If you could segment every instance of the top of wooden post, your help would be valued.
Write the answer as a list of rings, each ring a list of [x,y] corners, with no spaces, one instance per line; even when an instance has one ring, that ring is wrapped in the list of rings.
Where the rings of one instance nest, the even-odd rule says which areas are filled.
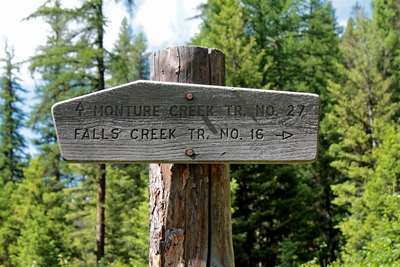
[[[170,82],[214,85],[225,86],[226,79],[225,76],[225,54],[219,49],[196,46],[178,46],[176,47],[164,49],[154,52],[150,58],[150,69],[151,81]]]

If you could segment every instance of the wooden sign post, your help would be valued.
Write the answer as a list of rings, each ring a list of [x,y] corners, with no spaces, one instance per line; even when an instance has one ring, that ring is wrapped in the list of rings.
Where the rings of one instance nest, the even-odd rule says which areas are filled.
[[[199,267],[218,266],[234,266],[234,262],[232,236],[229,165],[225,164],[151,164],[149,174],[150,182],[149,186],[150,208],[149,218],[150,234],[149,246],[150,258],[149,266],[153,267],[176,266],[182,267],[187,266]],[[161,81],[225,86],[225,59],[222,51],[193,46],[191,47],[178,47],[161,50],[153,54],[150,64],[151,81]],[[209,122],[211,112],[209,107],[209,112],[198,117],[203,118],[203,122],[192,129],[199,129],[215,125]],[[202,98],[191,89],[186,96],[188,104]],[[195,157],[200,153],[198,148],[192,145],[186,153],[189,157]],[[211,94],[205,97],[204,104],[210,106],[212,99]],[[191,116],[182,123],[183,125],[192,120]],[[200,143],[195,136],[195,141],[193,145]],[[206,95],[208,90],[202,90]],[[208,139],[206,134],[203,141]],[[193,130],[194,134],[199,131]]]
[[[52,109],[61,154],[64,159],[71,162],[160,162],[150,165],[149,197],[150,201],[150,266],[234,266],[232,239],[229,170],[229,163],[243,163],[256,162],[265,163],[310,162],[316,160],[319,116],[319,97],[314,94],[233,88],[225,87],[225,65],[224,54],[219,50],[193,46],[184,46],[165,49],[155,52],[151,58],[151,81],[139,81],[64,101],[55,104]]]

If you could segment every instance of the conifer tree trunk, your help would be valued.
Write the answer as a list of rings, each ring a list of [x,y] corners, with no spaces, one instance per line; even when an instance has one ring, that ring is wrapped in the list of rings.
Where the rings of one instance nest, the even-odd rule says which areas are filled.
[[[232,238],[230,194],[229,165],[221,164],[150,164],[149,194],[150,200],[149,214],[150,242],[150,261],[149,266],[190,266],[194,267],[221,266],[229,267],[234,265]],[[218,50],[201,47],[192,46],[188,47],[177,47],[161,50],[153,54],[150,63],[151,80],[185,83],[225,85],[225,61],[224,54]]]
[[[105,222],[104,224],[105,218],[105,210],[104,208],[106,188],[106,173],[105,175],[106,165],[104,164],[98,164],[97,191],[97,208],[96,215],[97,223],[96,230],[97,252],[97,263],[104,257],[105,253]]]
[[[97,263],[104,257],[105,253],[105,207],[106,185],[106,164],[99,164],[98,168],[97,187],[97,208],[96,212],[97,224],[96,230],[97,250]],[[105,89],[105,76],[104,53],[104,30],[103,26],[104,18],[102,7],[102,0],[95,7],[96,17],[98,18],[98,22],[102,22],[97,24],[97,37],[95,43],[99,52],[96,57],[98,78],[97,83],[97,90],[99,91]]]

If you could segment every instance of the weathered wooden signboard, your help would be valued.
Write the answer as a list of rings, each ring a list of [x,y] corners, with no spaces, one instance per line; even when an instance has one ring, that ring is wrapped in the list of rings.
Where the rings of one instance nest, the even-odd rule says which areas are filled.
[[[221,162],[240,163],[257,162],[268,163],[291,162],[311,162],[316,159],[319,116],[319,96],[314,94],[224,87],[216,86],[142,81],[138,81],[57,103],[52,107],[52,112],[62,157],[67,161],[74,162],[159,162],[192,163]]]

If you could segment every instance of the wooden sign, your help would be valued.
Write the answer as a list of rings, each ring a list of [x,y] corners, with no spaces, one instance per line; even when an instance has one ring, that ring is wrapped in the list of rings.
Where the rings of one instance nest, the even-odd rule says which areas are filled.
[[[164,162],[185,163],[228,162],[233,163],[256,162],[265,163],[310,162],[316,160],[319,118],[319,96],[314,94],[224,87],[217,86],[141,81],[139,81],[56,103],[52,108],[52,112],[62,157],[69,162]]]

